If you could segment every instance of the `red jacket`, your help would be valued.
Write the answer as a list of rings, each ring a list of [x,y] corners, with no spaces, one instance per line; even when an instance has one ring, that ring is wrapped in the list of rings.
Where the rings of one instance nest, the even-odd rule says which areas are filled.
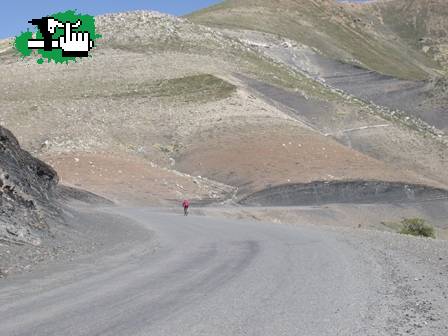
[[[184,200],[182,204],[184,208],[188,208],[190,204],[188,200]]]

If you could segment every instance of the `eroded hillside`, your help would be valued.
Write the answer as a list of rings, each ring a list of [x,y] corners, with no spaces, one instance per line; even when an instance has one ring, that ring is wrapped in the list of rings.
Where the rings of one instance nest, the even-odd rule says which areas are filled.
[[[442,0],[420,0],[416,1],[398,0],[389,0],[370,3],[366,6],[361,6],[360,9],[364,12],[374,16],[379,20],[378,24],[391,30],[410,45],[426,54],[447,69],[448,63],[448,20],[446,19],[448,15],[448,4]]]
[[[429,124],[390,108],[384,108],[330,84],[330,76],[337,61],[317,52],[315,48],[284,37],[258,32],[248,36],[240,30],[220,30],[195,24],[188,20],[150,12],[131,12],[97,17],[98,31],[104,36],[91,58],[70,65],[36,64],[35,60],[19,61],[9,49],[0,58],[0,68],[4,75],[0,88],[0,98],[3,108],[0,121],[15,132],[26,147],[56,167],[64,183],[81,187],[123,200],[136,199],[155,204],[174,201],[186,197],[199,200],[216,201],[235,196],[239,198],[267,187],[289,183],[309,183],[315,181],[378,180],[445,187],[448,181],[445,136]],[[418,76],[430,74],[421,65],[428,60],[406,51],[402,63],[409,59]],[[309,9],[330,10],[325,2],[312,2]],[[331,62],[327,77],[322,74],[326,62]],[[350,35],[343,35],[342,39],[350,41]]]
[[[103,206],[112,205],[110,201],[87,192],[58,184],[59,178],[55,170],[47,164],[34,157],[20,146],[15,136],[7,129],[0,127],[0,279],[8,277],[13,274],[34,269],[39,265],[51,262],[55,260],[70,260],[73,256],[87,253],[116,244],[122,238],[124,229],[120,229],[126,221],[94,210],[91,206]]]
[[[58,176],[52,168],[43,162],[34,158],[20,147],[18,141],[11,132],[4,128],[0,127],[0,223],[0,241],[14,242],[20,244],[31,244],[36,246],[40,244],[40,235],[48,229],[45,217],[53,215],[56,210],[51,201],[55,187],[58,182]]]
[[[324,0],[313,1],[309,0],[292,1],[284,0],[273,3],[269,1],[240,1],[234,0],[225,2],[193,14],[188,17],[196,22],[220,29],[225,29],[244,36],[249,32],[267,33],[286,38],[311,48],[314,53],[312,63],[321,68],[323,78],[336,87],[356,96],[380,105],[403,110],[443,130],[447,128],[446,107],[446,64],[448,27],[445,20],[448,7],[444,1],[408,1],[394,0],[359,3]]]
[[[352,5],[329,0],[301,0],[297,1],[283,0],[274,2],[263,0],[230,0],[193,14],[190,17],[193,21],[215,27],[219,27],[255,30],[278,35],[300,42],[313,48],[325,55],[345,62],[357,64],[380,73],[407,79],[426,79],[439,67],[431,58],[399,39],[387,29],[378,29],[375,17],[369,12],[356,10],[358,5]]]

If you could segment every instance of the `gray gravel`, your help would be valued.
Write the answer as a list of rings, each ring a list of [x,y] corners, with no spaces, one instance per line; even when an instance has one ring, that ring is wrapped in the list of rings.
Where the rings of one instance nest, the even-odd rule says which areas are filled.
[[[140,227],[127,226],[124,231],[113,225],[110,229],[120,233],[121,241],[115,241],[113,248],[65,263],[46,267],[34,273],[11,277],[0,283],[0,335],[292,335],[447,335],[448,299],[448,250],[445,242],[360,230],[348,230],[217,219],[161,213],[150,209],[118,209],[113,211],[137,220]]]

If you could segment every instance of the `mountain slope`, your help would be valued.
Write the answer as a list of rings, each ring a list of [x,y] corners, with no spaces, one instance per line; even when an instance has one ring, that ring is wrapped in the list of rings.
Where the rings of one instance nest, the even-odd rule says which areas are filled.
[[[369,11],[359,11],[354,6],[338,3],[332,0],[301,0],[297,1],[283,0],[274,2],[265,0],[228,0],[220,4],[192,14],[188,17],[195,22],[215,27],[237,28],[255,30],[280,35],[312,47],[327,56],[350,63],[358,64],[366,68],[382,73],[406,79],[425,79],[434,74],[438,66],[432,59],[412,46],[403,41],[389,29],[377,29],[375,19]]]
[[[440,63],[446,68],[448,65],[448,22],[446,19],[448,15],[448,4],[443,0],[391,0],[374,2],[360,8],[365,13],[376,16],[379,20],[381,25],[390,29],[408,44],[430,56]]]
[[[63,182],[117,197],[140,199],[147,203],[162,204],[186,197],[203,201],[222,200],[236,195],[237,199],[272,186],[288,183],[309,183],[314,181],[377,180],[444,187],[448,184],[446,146],[435,130],[418,120],[357,98],[329,85],[312,72],[317,63],[309,61],[322,56],[312,49],[287,39],[275,40],[281,44],[266,47],[250,38],[195,24],[188,20],[150,12],[132,12],[97,17],[98,31],[104,36],[91,58],[66,66],[51,64],[36,64],[34,60],[18,61],[13,54],[7,53],[0,57],[0,69],[4,75],[0,85],[0,101],[3,107],[0,121],[12,129],[26,147],[56,167]],[[288,61],[299,61],[296,51],[306,55],[304,65],[311,71],[306,71]]]
[[[283,0],[275,3],[264,1],[242,1],[232,0],[190,15],[190,19],[219,29],[227,34],[257,43],[265,54],[282,63],[346,93],[387,108],[402,111],[410,117],[418,118],[443,132],[448,128],[447,100],[446,96],[447,80],[443,70],[444,44],[448,31],[442,14],[448,10],[446,3],[438,0],[426,3],[427,8],[419,2],[394,0],[360,4],[344,3],[328,0],[312,1],[308,0],[292,1]]]

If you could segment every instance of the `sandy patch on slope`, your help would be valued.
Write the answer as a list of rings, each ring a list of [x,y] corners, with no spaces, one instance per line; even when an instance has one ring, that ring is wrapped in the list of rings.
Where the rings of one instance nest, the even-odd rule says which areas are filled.
[[[45,160],[58,171],[62,183],[93,192],[122,204],[126,203],[150,205],[163,205],[181,202],[183,198],[196,199],[219,199],[224,197],[232,191],[231,187],[198,177],[194,177],[161,167],[134,155],[102,153],[71,153],[69,154],[56,154],[45,156]]]
[[[256,122],[246,123],[242,119],[239,124],[234,117],[231,128],[226,121],[205,132],[198,133],[192,138],[191,143],[183,154],[176,158],[176,169],[194,175],[201,175],[220,182],[237,186],[248,192],[262,189],[267,186],[288,183],[304,183],[319,180],[338,180],[357,179],[412,182],[433,185],[432,181],[421,178],[411,171],[394,169],[386,164],[342,145],[330,138],[302,127],[296,123],[270,118],[260,119]]]

